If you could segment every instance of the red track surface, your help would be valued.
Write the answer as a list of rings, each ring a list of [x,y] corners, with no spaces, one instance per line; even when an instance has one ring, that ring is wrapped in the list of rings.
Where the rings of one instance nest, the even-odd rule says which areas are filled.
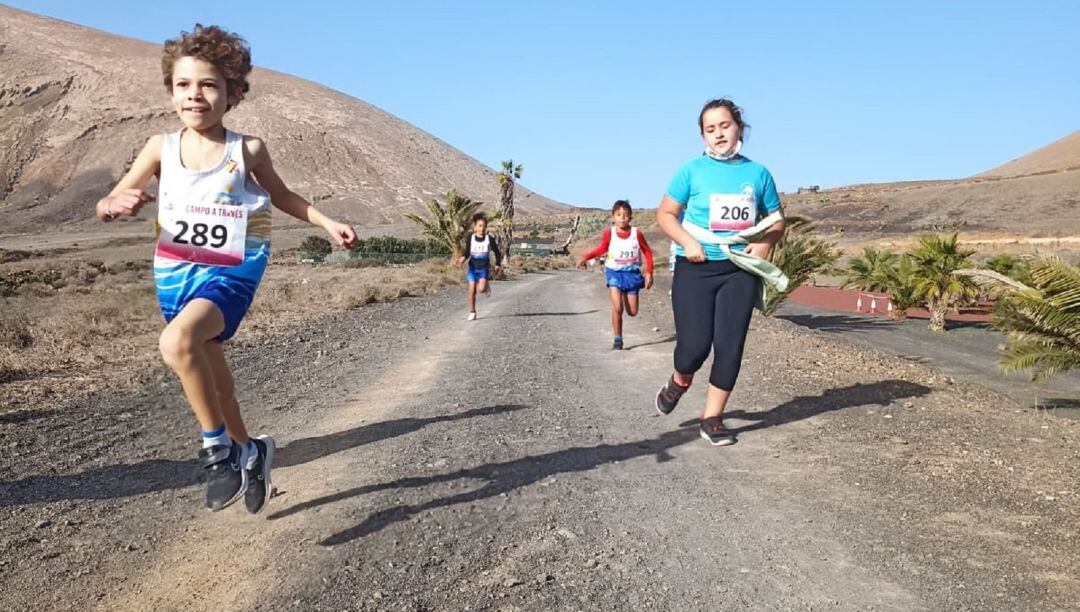
[[[789,299],[797,303],[810,306],[845,312],[857,312],[856,308],[859,292],[854,290],[848,290],[831,287],[819,287],[803,285],[796,289],[789,295]],[[975,307],[961,309],[959,314],[948,314],[947,320],[957,322],[986,323],[990,320],[989,304],[981,304]],[[926,310],[919,308],[908,309],[908,318],[929,319],[929,314]],[[878,316],[886,316],[885,311],[886,306],[883,300],[878,300]],[[870,300],[864,296],[863,301],[863,313],[869,310]]]

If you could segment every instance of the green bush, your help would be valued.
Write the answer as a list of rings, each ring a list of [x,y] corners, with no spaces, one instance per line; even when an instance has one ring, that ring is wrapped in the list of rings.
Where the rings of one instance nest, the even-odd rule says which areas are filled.
[[[989,259],[985,263],[985,267],[1018,281],[1027,285],[1031,285],[1032,281],[1030,267],[1025,261],[1015,256],[1005,253],[1001,253]]]
[[[332,251],[332,247],[330,241],[321,236],[313,235],[305,238],[302,242],[298,250],[299,257],[302,259],[312,259],[319,262],[323,262]]]

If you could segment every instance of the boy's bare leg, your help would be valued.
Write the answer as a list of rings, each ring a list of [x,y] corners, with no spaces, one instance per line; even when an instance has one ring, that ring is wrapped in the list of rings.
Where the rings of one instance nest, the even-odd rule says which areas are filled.
[[[185,395],[203,431],[214,431],[224,423],[212,366],[206,352],[206,344],[224,331],[224,318],[217,306],[208,300],[197,298],[188,303],[182,310],[164,329],[159,340],[159,348],[165,362],[179,377]]]
[[[476,290],[476,294],[482,294],[486,292],[487,288],[488,280],[486,279],[481,279],[477,281]]]
[[[468,293],[468,302],[469,312],[476,312],[475,302],[477,287],[477,282],[469,282]]]
[[[634,317],[638,314],[639,298],[638,294],[629,295],[631,294],[624,294],[625,310],[627,315]]]
[[[609,287],[609,291],[612,307],[611,319],[614,336],[621,337],[622,333],[623,294],[618,288],[613,287]]]
[[[221,414],[230,437],[238,443],[244,445],[248,444],[249,436],[240,413],[240,409],[235,393],[235,383],[224,354],[222,343],[216,340],[211,340],[205,343],[205,353],[213,374]]]

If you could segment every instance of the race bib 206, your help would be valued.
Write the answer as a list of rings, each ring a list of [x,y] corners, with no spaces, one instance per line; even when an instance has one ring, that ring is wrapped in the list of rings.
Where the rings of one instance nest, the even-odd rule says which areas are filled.
[[[710,194],[709,228],[715,231],[719,230],[738,231],[752,227],[755,223],[756,217],[756,203],[752,192],[740,194]]]

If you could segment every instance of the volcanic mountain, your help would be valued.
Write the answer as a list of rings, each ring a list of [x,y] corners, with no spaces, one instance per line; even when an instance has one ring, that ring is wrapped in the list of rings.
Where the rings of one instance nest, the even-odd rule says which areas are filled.
[[[74,231],[89,229],[93,206],[124,172],[150,135],[180,128],[160,76],[160,46],[0,6],[0,234],[52,232],[59,225]],[[424,202],[454,189],[493,208],[497,191],[496,173],[443,141],[367,103],[309,81],[269,70],[256,69],[251,76],[251,93],[225,120],[230,129],[261,136],[275,155],[275,166],[290,187],[336,216],[375,233],[413,230],[402,215],[426,210]],[[525,213],[551,214],[570,211],[568,207],[518,186],[517,209]],[[155,210],[146,210],[142,219],[154,219]],[[288,220],[282,215],[275,215],[276,222]]]
[[[817,222],[819,229],[849,244],[910,238],[926,232],[960,232],[963,238],[973,242],[1051,245],[1073,250],[1080,242],[1080,131],[992,170],[965,179],[854,185],[815,192],[788,195],[784,197],[789,213],[805,216]]]

